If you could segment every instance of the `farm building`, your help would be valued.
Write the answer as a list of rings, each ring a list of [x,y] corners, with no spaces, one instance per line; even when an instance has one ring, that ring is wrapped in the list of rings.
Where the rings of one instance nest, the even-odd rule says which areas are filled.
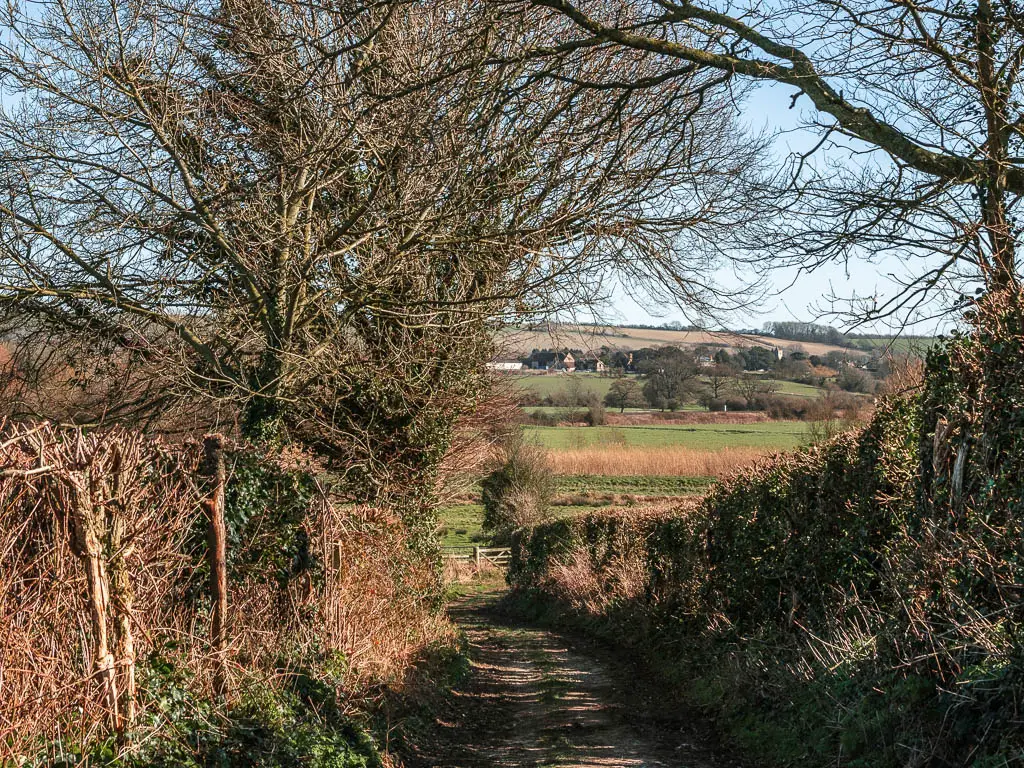
[[[574,356],[569,352],[563,353],[546,350],[534,350],[527,359],[526,363],[526,367],[534,370],[557,371],[562,371],[571,372],[576,370],[576,362]]]
[[[594,355],[582,358],[576,365],[576,370],[581,371],[601,373],[606,372],[607,367],[603,361]]]

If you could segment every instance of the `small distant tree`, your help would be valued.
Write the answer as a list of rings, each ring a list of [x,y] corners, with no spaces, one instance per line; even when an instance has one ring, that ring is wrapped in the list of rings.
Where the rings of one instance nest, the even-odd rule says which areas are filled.
[[[775,370],[775,377],[781,379],[795,381],[801,381],[811,379],[813,372],[812,367],[805,354],[804,359],[799,359],[794,356],[788,357],[779,362]]]
[[[807,422],[808,441],[812,444],[825,442],[844,432],[854,429],[864,418],[864,406],[862,400],[833,388],[825,391],[808,406],[804,417]]]
[[[588,426],[604,426],[607,420],[605,407],[595,396],[587,407],[584,419]]]
[[[756,346],[745,349],[741,352],[744,362],[743,368],[748,371],[767,370],[773,369],[777,361],[774,351],[765,347]]]
[[[734,379],[736,391],[749,403],[753,403],[757,397],[773,394],[778,390],[778,384],[776,381],[752,374],[746,373]]]
[[[630,378],[622,378],[613,382],[604,398],[605,406],[612,408],[618,408],[621,414],[627,408],[642,408],[646,404],[640,385],[636,379]]]
[[[824,365],[838,370],[839,369],[847,365],[851,358],[849,354],[845,352],[835,351],[831,351],[824,357]]]
[[[870,394],[875,392],[877,385],[876,381],[867,371],[851,366],[843,366],[837,376],[836,383],[839,388],[847,392]]]

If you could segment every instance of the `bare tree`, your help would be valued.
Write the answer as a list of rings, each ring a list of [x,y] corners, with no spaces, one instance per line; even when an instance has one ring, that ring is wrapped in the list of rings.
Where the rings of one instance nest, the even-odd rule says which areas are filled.
[[[682,406],[698,390],[700,385],[698,368],[691,358],[682,350],[671,348],[665,348],[655,357],[642,363],[640,369],[644,377],[643,394],[649,404],[654,408],[675,410]]]
[[[1024,188],[1021,52],[1024,47],[1024,15],[1015,4],[982,0],[921,3],[910,0],[817,0],[805,2],[715,4],[688,0],[627,3],[620,0],[536,0],[532,5],[554,10],[554,16],[574,22],[577,33],[560,38],[561,46],[614,46],[646,56],[667,80],[686,66],[715,70],[731,81],[769,81],[791,87],[790,106],[809,101],[820,138],[812,149],[794,157],[790,172],[777,181],[778,214],[758,242],[779,256],[775,263],[796,263],[807,269],[835,259],[893,254],[912,264],[902,288],[890,298],[867,297],[855,307],[861,320],[906,314],[926,304],[935,291],[950,290],[955,303],[979,280],[989,292],[1015,294],[1020,288],[1012,213]]]
[[[706,368],[705,373],[707,390],[711,398],[717,400],[722,398],[735,388],[738,374],[737,369],[730,365],[718,363]]]
[[[757,374],[749,373],[745,373],[733,380],[737,392],[749,403],[753,403],[758,397],[774,394],[778,389],[778,382],[772,379]]]
[[[637,288],[658,286],[674,300],[706,306],[714,291],[706,276],[718,237],[742,224],[749,214],[730,189],[755,161],[757,147],[736,138],[717,78],[694,73],[686,90],[650,81],[645,59],[571,47],[537,60],[524,52],[543,41],[520,16],[460,2],[275,2],[255,0],[58,3],[24,1],[7,6],[0,60],[6,106],[0,115],[0,307],[16,360],[29,349],[77,349],[78,358],[134,361],[163,383],[151,397],[141,390],[132,414],[201,400],[237,410],[242,433],[257,440],[299,439],[322,454],[371,500],[422,486],[423,467],[436,468],[458,419],[479,397],[494,327],[509,317],[593,299],[613,273]],[[624,86],[639,78],[651,87],[641,92]]]

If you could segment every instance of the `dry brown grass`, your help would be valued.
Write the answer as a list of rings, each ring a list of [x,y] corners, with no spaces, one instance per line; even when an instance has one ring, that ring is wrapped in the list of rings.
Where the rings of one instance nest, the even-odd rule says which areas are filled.
[[[434,610],[432,598],[438,591],[438,575],[431,562],[411,554],[403,525],[395,515],[371,507],[337,510],[325,504],[323,516],[312,516],[306,528],[322,562],[327,563],[336,558],[339,566],[324,583],[320,595],[314,590],[309,608],[323,611],[322,621],[306,621],[304,627],[311,641],[343,653],[350,669],[346,685],[349,693],[361,695],[383,683],[397,685],[408,671],[415,657],[430,643],[454,639],[454,628],[445,616]]]
[[[802,342],[728,332],[700,331],[684,331],[613,326],[579,326],[571,324],[553,324],[547,328],[535,330],[507,329],[498,334],[498,342],[505,354],[528,354],[533,349],[570,347],[593,351],[605,346],[615,349],[637,349],[642,347],[715,345],[735,349],[757,346],[768,348],[800,349],[809,354],[824,355],[831,351],[850,352],[843,348],[822,343]]]
[[[540,582],[541,588],[574,610],[595,615],[601,614],[614,604],[628,602],[639,598],[649,586],[650,566],[646,549],[647,534],[653,521],[692,513],[697,506],[689,501],[673,504],[652,504],[626,509],[604,511],[585,516],[591,522],[615,520],[613,540],[605,541],[596,549],[585,546],[551,559]]]
[[[657,411],[620,413],[609,411],[606,415],[606,425],[643,425],[655,423],[690,424],[742,424],[763,423],[771,420],[767,413],[759,411],[736,411],[724,412],[690,411],[662,412]]]
[[[722,477],[730,474],[772,453],[768,449],[748,447],[728,448],[715,451],[707,451],[681,447],[632,447],[608,446],[551,451],[549,455],[550,466],[556,474],[575,475],[646,476],[660,475],[666,476]]]

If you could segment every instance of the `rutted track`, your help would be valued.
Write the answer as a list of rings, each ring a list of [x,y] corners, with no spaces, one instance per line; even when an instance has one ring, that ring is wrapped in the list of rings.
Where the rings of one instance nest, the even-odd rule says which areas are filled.
[[[521,626],[496,612],[492,603],[480,601],[456,605],[451,614],[463,627],[470,641],[472,670],[454,693],[448,711],[439,714],[428,744],[420,745],[419,753],[405,760],[409,768],[455,768],[567,766],[582,768],[670,767],[675,768],[724,768],[735,763],[717,759],[702,742],[701,730],[665,702],[657,688],[638,677],[630,665],[622,665],[585,644],[576,646],[564,637],[542,629]]]

